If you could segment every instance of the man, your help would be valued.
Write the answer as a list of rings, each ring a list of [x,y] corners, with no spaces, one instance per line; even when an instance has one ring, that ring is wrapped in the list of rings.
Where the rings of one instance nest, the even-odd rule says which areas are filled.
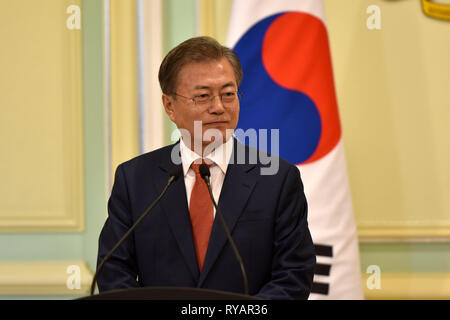
[[[263,166],[259,160],[251,161],[251,149],[238,142],[231,134],[238,124],[239,108],[238,87],[242,77],[241,66],[235,53],[209,37],[198,37],[187,40],[169,52],[161,64],[159,78],[163,94],[162,101],[167,114],[180,130],[182,137],[177,143],[137,157],[120,165],[116,171],[114,185],[108,205],[109,215],[99,238],[99,263],[163,189],[172,170],[180,165],[184,173],[170,188],[161,201],[106,263],[98,278],[99,291],[140,286],[171,286],[204,288],[243,293],[244,287],[240,266],[227,239],[208,195],[206,185],[198,173],[198,165],[203,162],[210,166],[212,191],[241,256],[248,278],[249,294],[268,299],[306,299],[311,289],[315,256],[307,221],[307,205],[299,172],[295,166],[273,156],[279,162],[276,173],[268,175],[261,174]]]

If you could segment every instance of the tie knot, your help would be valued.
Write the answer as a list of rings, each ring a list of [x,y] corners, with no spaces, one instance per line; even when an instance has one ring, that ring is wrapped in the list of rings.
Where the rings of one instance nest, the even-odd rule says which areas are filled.
[[[207,164],[203,158],[201,163],[195,163],[198,161],[194,161],[191,165],[191,167],[194,171],[196,175],[200,175],[199,168],[202,164],[206,164],[209,167],[211,167],[211,164]]]

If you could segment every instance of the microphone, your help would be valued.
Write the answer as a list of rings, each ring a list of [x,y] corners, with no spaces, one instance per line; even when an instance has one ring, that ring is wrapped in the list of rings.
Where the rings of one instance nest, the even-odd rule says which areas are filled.
[[[216,210],[217,215],[218,215],[228,240],[237,259],[240,265],[241,270],[243,279],[244,287],[244,293],[249,296],[247,275],[244,266],[242,259],[236,246],[232,238],[229,230],[226,224],[223,216],[217,204],[214,199],[212,191],[210,184],[210,172],[209,167],[205,164],[200,164],[199,171],[201,176],[205,182],[208,188],[209,194],[212,201]]]
[[[128,237],[141,222],[156,205],[161,199],[168,189],[170,185],[178,179],[181,175],[183,171],[181,167],[176,167],[171,171],[169,179],[165,187],[161,193],[158,197],[144,212],[133,225],[117,243],[108,253],[103,259],[95,273],[91,284],[90,295],[93,295],[95,288],[95,286],[98,276],[104,265],[109,259],[115,251]]]

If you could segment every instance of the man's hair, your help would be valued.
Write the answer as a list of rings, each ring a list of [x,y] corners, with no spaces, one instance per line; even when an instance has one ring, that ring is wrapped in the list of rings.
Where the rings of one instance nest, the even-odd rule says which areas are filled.
[[[224,57],[229,61],[234,71],[236,81],[238,86],[239,86],[243,76],[241,65],[236,53],[230,48],[223,46],[214,39],[210,37],[203,36],[201,37],[194,37],[183,42],[174,48],[166,55],[161,64],[158,76],[162,92],[166,94],[174,94],[176,87],[179,73],[182,67],[187,64],[193,62],[206,62],[218,60]]]

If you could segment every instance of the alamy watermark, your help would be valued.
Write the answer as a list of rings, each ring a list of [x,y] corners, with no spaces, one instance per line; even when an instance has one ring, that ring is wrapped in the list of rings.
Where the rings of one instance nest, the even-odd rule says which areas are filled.
[[[66,270],[66,273],[69,274],[66,281],[66,287],[70,290],[80,290],[81,288],[81,270],[79,266],[77,265],[69,265]]]
[[[71,5],[67,7],[66,12],[66,13],[71,15],[66,19],[66,27],[70,30],[80,30],[81,28],[81,8],[77,5]]]
[[[367,278],[366,283],[367,288],[370,290],[376,289],[379,290],[381,289],[381,268],[377,265],[369,265],[366,270],[366,274],[372,274]]]
[[[192,137],[190,132],[185,129],[179,129],[174,131],[170,137],[173,142],[177,141],[181,136],[185,145],[199,155],[206,156],[211,155],[218,158],[229,164],[255,164],[259,163],[263,165],[261,168],[261,175],[274,175],[278,172],[279,166],[279,129],[261,129],[257,130],[252,128],[246,130],[240,129],[227,129],[225,133],[225,140],[223,134],[219,129],[212,128],[202,131],[202,121],[194,121],[194,137]],[[244,144],[238,144],[233,156],[229,160],[224,157],[230,153],[226,149],[228,145],[222,143],[228,139],[233,135],[243,142],[248,141],[249,146],[258,146],[258,149],[250,147],[247,152]],[[174,148],[171,155],[171,159],[174,164],[179,165],[182,163],[180,154],[176,148]],[[268,142],[270,134],[270,140],[271,154],[264,151],[268,149]],[[223,144],[223,148],[217,148],[222,145]],[[205,146],[205,142],[209,143]]]
[[[371,5],[367,7],[366,12],[366,13],[371,15],[366,19],[366,27],[370,30],[380,30],[381,28],[381,10],[379,6],[375,5]]]

